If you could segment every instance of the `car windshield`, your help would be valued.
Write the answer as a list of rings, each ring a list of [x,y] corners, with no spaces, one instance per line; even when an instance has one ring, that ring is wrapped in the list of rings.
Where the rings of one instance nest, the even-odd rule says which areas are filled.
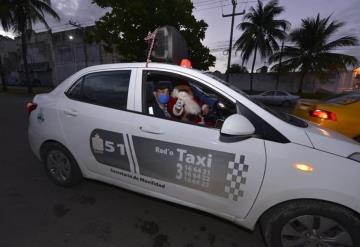
[[[325,101],[326,103],[341,104],[343,105],[350,104],[360,101],[360,93],[354,92],[352,93],[350,93],[338,95],[328,99]]]
[[[256,99],[251,97],[247,94],[238,88],[222,79],[208,72],[203,73],[214,79],[218,81],[232,89],[248,99],[268,112],[286,122],[295,126],[304,128],[308,127],[308,124],[304,121],[296,117],[286,113],[274,110],[267,106],[263,104],[263,103]]]

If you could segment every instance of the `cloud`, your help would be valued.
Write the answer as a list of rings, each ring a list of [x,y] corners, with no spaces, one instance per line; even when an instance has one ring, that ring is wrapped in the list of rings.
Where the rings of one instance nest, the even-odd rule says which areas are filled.
[[[70,28],[67,23],[71,20],[85,26],[94,24],[97,20],[103,16],[110,9],[103,9],[94,4],[93,5],[91,0],[52,0],[52,8],[57,12],[60,17],[60,23],[56,20],[49,16],[46,16],[46,20],[53,31],[60,31],[65,30]],[[37,31],[46,31],[45,27],[41,24],[37,23],[33,28]]]
[[[360,23],[359,6],[359,2],[355,2],[350,4],[346,7],[340,10],[334,14],[333,19],[341,21],[345,23],[345,25],[339,33],[340,36],[349,35],[354,36],[358,38],[360,43],[360,28],[359,23]],[[352,47],[347,47],[339,49],[337,50],[340,52],[354,56],[356,56],[360,63],[360,44],[358,46]]]
[[[74,16],[78,10],[80,1],[72,0],[73,1],[65,0],[56,0],[58,1],[53,1],[52,7],[62,13],[66,15]]]

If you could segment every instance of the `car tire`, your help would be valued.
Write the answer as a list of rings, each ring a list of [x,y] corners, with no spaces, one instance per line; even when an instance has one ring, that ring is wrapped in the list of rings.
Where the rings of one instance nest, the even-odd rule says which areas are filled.
[[[50,179],[56,184],[60,186],[67,187],[73,186],[81,182],[83,177],[80,169],[76,161],[70,152],[63,146],[57,143],[51,143],[46,144],[43,148],[42,153],[42,158],[45,168],[45,170]]]
[[[287,107],[291,106],[291,101],[287,100],[285,101],[283,101],[281,105],[285,107]]]
[[[295,201],[281,205],[272,209],[264,215],[261,220],[261,226],[263,233],[264,239],[269,247],[309,246],[349,246],[355,247],[360,246],[360,222],[359,215],[341,206],[321,201],[311,200],[302,200],[300,201]],[[330,241],[339,241],[340,235],[342,236],[343,245],[339,242],[338,244]]]

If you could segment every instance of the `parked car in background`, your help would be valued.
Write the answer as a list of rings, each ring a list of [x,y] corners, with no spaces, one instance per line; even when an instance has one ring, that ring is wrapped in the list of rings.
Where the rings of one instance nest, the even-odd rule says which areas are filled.
[[[294,104],[298,101],[299,97],[300,96],[293,95],[286,91],[274,90],[272,91],[267,91],[257,95],[253,95],[251,96],[252,98],[260,101],[265,104],[274,105],[280,105],[289,106]]]
[[[296,106],[294,110],[294,115],[295,115],[318,124],[324,127],[332,129],[343,134],[360,142],[360,92],[350,92],[352,93],[341,94],[323,101],[309,100],[300,100]]]

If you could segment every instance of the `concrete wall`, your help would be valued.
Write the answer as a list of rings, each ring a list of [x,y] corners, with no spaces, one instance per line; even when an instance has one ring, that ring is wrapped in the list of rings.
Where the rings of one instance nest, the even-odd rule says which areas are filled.
[[[339,74],[329,74],[324,78],[320,80],[315,75],[311,74],[305,75],[304,81],[303,92],[310,92],[308,93],[316,92],[320,90],[324,90],[332,92],[340,92],[350,90],[353,86],[353,72],[343,72]],[[253,80],[253,91],[262,91],[273,90],[276,88],[277,74],[275,73],[255,73]],[[295,72],[290,72],[281,74],[278,89],[287,91],[295,93],[298,89],[300,81],[300,74]],[[230,74],[229,81],[234,85],[239,88],[243,90],[250,90],[250,74]],[[221,74],[222,75],[216,74],[223,79],[225,79],[225,75]]]

